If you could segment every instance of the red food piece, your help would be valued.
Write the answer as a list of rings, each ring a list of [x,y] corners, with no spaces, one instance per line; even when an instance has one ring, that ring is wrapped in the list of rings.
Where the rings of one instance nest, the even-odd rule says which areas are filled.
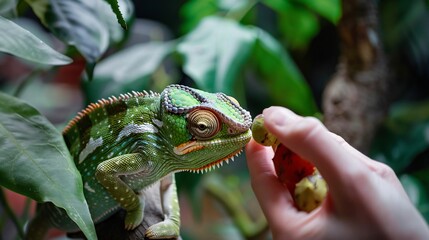
[[[282,183],[286,185],[289,191],[293,196],[296,184],[302,179],[307,176],[312,175],[315,169],[314,165],[308,161],[302,158],[284,146],[285,145],[280,144],[277,148],[273,160],[276,172],[279,179]]]

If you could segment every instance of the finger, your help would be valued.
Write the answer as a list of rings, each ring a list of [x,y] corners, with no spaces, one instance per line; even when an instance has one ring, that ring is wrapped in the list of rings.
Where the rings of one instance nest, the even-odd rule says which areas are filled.
[[[257,143],[252,139],[246,146],[246,157],[251,179],[252,187],[254,192],[267,219],[271,223],[280,222],[284,223],[287,219],[291,219],[296,216],[297,212],[293,205],[293,200],[286,187],[281,184],[277,178],[272,160],[273,154],[272,150]]]
[[[357,159],[362,161],[370,170],[375,172],[382,171],[386,168],[385,164],[382,163],[372,159],[362,153],[353,147],[349,144],[340,136],[334,133],[330,132],[331,136],[347,151],[354,155]]]
[[[369,158],[365,155],[353,147],[340,136],[334,133],[330,132],[329,133],[344,149],[352,154],[356,157],[356,159],[360,160],[366,163],[371,162],[373,162],[373,160]]]
[[[362,171],[364,164],[340,144],[322,124],[317,120],[313,118],[303,118],[284,108],[278,107],[272,107],[267,109],[263,112],[265,120],[265,127],[278,138],[280,142],[302,157],[314,163],[329,185],[331,190],[343,190],[349,183],[350,178],[358,171]]]

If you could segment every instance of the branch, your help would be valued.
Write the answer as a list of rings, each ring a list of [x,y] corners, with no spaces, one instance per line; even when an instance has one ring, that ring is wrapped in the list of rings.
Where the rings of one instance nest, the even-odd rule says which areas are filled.
[[[378,22],[375,1],[371,0],[342,0],[343,15],[338,26],[341,43],[341,52],[337,72],[326,87],[323,98],[324,122],[328,129],[340,135],[348,142],[362,152],[367,152],[376,130],[385,117],[390,102],[393,85],[388,77],[386,60],[378,31]]]
[[[144,218],[142,223],[135,229],[131,231],[126,231],[124,227],[125,226],[124,222],[126,213],[125,210],[121,210],[116,213],[104,221],[95,225],[98,239],[108,240],[127,239],[129,240],[146,239],[145,236],[146,229],[152,225],[164,220],[164,216],[163,211],[161,204],[160,191],[160,183],[158,182],[152,186],[144,191],[141,195],[145,200]],[[77,233],[71,233],[67,235],[71,238],[85,238],[81,231]]]

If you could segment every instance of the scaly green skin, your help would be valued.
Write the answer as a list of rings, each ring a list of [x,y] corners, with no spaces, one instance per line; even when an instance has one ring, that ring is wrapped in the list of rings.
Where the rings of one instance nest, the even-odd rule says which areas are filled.
[[[173,173],[180,171],[200,171],[208,169],[238,154],[251,137],[251,115],[239,106],[236,100],[221,93],[212,94],[180,85],[170,85],[161,94],[149,93],[137,93],[122,95],[118,98],[110,98],[91,105],[70,122],[63,132],[64,138],[74,159],[75,164],[82,176],[84,192],[93,220],[97,223],[105,219],[121,208],[126,209],[125,229],[135,229],[143,220],[144,201],[135,194],[161,179],[161,194],[165,220],[150,227],[146,233],[146,237],[161,238],[170,238],[179,236],[180,215]],[[46,229],[52,226],[69,232],[78,230],[76,224],[60,209],[49,203],[41,205],[35,220],[29,225],[27,237],[36,239],[43,235]]]

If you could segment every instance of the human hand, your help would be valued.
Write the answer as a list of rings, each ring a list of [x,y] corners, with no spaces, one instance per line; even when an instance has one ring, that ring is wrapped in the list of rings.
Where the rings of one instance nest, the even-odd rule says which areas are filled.
[[[329,185],[329,192],[325,201],[320,207],[309,213],[299,211],[294,207],[293,200],[287,189],[277,178],[272,160],[274,154],[271,148],[263,147],[252,140],[246,147],[246,153],[253,189],[270,226],[274,239],[429,239],[429,228],[421,216],[410,201],[394,172],[388,166],[370,159],[349,145],[340,137],[330,132],[315,118],[301,117],[284,108],[278,107],[272,107],[264,110],[265,126],[267,130],[276,136],[281,143],[294,152],[315,165]]]

